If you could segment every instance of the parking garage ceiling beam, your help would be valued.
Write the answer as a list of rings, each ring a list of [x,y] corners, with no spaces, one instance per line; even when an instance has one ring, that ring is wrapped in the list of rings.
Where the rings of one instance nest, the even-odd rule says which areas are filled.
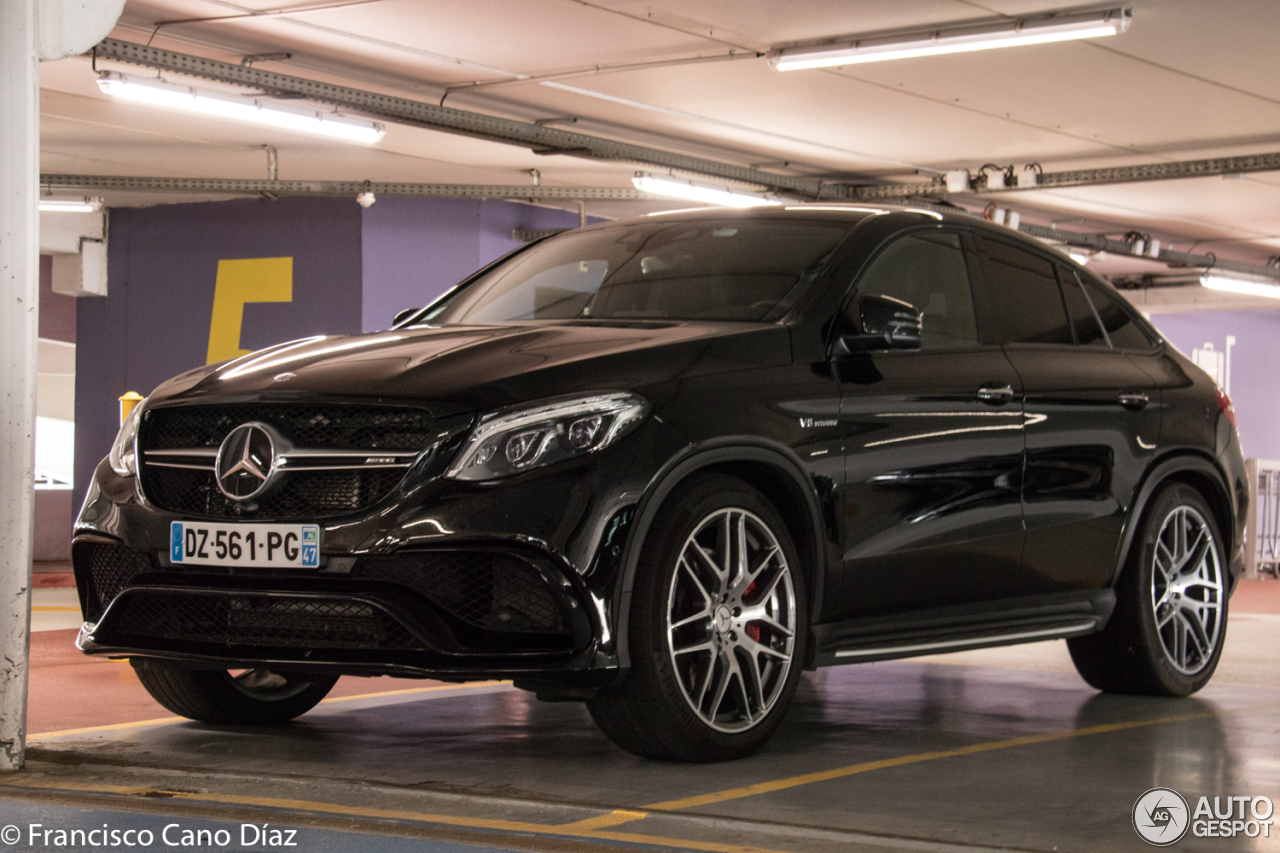
[[[214,60],[113,39],[105,39],[93,50],[96,57],[260,90],[272,94],[302,97],[390,121],[525,147],[539,154],[558,154],[637,163],[765,187],[778,192],[813,198],[840,194],[816,179],[776,174],[751,168],[506,118],[452,108]]]
[[[1280,170],[1280,152],[1272,153],[1115,167],[1039,173],[1034,185],[987,186],[983,177],[977,174],[969,179],[969,191],[985,194],[1167,180],[1175,180]],[[859,200],[883,200],[943,194],[947,189],[945,178],[939,177],[931,181],[852,187],[851,194]]]

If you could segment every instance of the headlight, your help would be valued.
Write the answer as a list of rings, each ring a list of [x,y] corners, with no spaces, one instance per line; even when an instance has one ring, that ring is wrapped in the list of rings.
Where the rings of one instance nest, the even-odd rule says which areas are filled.
[[[638,427],[650,411],[650,404],[642,398],[628,393],[609,393],[542,403],[520,409],[496,412],[483,417],[446,473],[449,478],[470,481],[504,477],[602,449],[614,443]]]
[[[139,417],[146,400],[135,405],[122,424],[108,456],[109,465],[116,474],[121,477],[130,477],[136,474],[135,442],[137,434]]]

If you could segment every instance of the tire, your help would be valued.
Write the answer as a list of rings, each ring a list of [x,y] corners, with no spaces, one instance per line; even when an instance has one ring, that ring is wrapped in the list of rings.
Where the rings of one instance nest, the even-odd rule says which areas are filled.
[[[622,685],[601,690],[587,705],[596,723],[618,746],[642,757],[704,763],[735,759],[756,751],[776,731],[793,697],[803,665],[808,628],[805,579],[795,547],[780,515],[761,493],[740,480],[719,475],[700,477],[679,490],[662,508],[643,547],[632,599],[629,627],[631,669]]]
[[[1174,483],[1160,491],[1149,506],[1116,590],[1116,609],[1103,632],[1067,640],[1075,668],[1090,685],[1108,692],[1143,695],[1187,696],[1201,689],[1213,676],[1225,641],[1227,617],[1227,563],[1220,534],[1212,512],[1199,492],[1184,484]]]
[[[136,659],[132,662],[139,680],[155,700],[175,714],[209,724],[266,725],[285,723],[312,709],[327,695],[337,680],[337,676],[325,676],[303,680],[276,674],[264,669],[247,670],[236,676],[226,670],[197,670],[176,668]]]

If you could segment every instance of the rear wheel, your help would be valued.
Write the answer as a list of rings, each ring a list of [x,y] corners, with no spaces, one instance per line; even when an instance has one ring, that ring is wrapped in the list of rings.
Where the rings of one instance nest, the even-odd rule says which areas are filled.
[[[156,701],[175,714],[203,722],[216,724],[265,725],[286,722],[310,710],[324,698],[337,681],[337,676],[311,676],[306,680],[261,669],[239,671],[183,669],[159,665],[153,662],[134,660],[133,664],[139,680]]]
[[[1174,484],[1161,491],[1151,503],[1116,591],[1117,606],[1104,632],[1067,641],[1076,668],[1090,685],[1109,692],[1155,695],[1186,696],[1206,685],[1216,668],[1225,640],[1227,612],[1227,565],[1214,515],[1200,494],[1186,484]]]
[[[667,505],[655,521],[652,541],[646,544],[632,602],[629,631],[632,667],[624,685],[602,691],[588,704],[594,719],[616,744],[638,755],[671,760],[714,761],[736,758],[758,749],[776,730],[793,696],[801,670],[807,626],[804,579],[795,547],[778,513],[759,492],[737,479],[717,476],[698,479]]]

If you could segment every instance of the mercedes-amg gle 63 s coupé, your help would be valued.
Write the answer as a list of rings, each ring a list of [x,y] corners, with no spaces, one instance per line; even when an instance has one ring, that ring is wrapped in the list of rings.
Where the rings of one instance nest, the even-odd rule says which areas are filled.
[[[756,750],[779,727],[804,669],[1063,637],[1084,680],[1103,691],[1184,696],[1207,683],[1223,651],[1228,599],[1240,570],[1247,481],[1229,400],[1101,279],[1044,244],[965,215],[926,209],[799,205],[735,212],[690,210],[580,228],[516,250],[380,333],[293,341],[170,379],[131,412],[93,481],[75,527],[74,562],[85,622],[77,642],[84,653],[128,657],[151,695],[175,713],[214,724],[286,721],[314,707],[342,674],[509,680],[546,700],[582,700],[603,731],[626,751],[691,762],[728,759]]]

